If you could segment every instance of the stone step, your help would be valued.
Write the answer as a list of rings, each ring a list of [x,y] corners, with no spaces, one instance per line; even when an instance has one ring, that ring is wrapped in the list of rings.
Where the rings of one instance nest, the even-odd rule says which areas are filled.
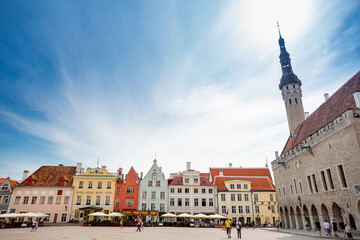
[[[353,237],[354,236],[360,237],[360,230],[353,230],[352,233]]]

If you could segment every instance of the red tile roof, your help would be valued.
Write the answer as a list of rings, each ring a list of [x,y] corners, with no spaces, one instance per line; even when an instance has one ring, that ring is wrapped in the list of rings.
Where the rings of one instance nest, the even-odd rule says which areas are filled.
[[[17,186],[28,186],[31,181],[35,181],[34,185],[30,184],[30,186],[60,186],[60,179],[64,177],[68,179],[68,181],[65,186],[67,187],[71,187],[73,182],[73,177],[76,173],[76,167],[74,166],[42,166],[26,179]]]
[[[294,147],[305,139],[310,136],[342,114],[344,111],[351,109],[356,109],[356,107],[353,95],[354,92],[360,91],[360,71],[356,74],[341,87],[326,101],[322,104],[305,120],[297,127],[296,132],[297,136],[296,140],[294,139],[288,139],[282,153],[286,153]]]
[[[176,176],[169,184],[170,185],[183,185],[183,183],[182,178],[183,174],[180,174]],[[200,186],[213,186],[213,185],[209,180],[208,178],[200,176]]]
[[[13,180],[9,179],[11,180],[9,180],[11,189],[15,189],[13,188],[18,185],[20,182]],[[6,179],[7,178],[0,178],[0,184],[4,182]]]
[[[240,177],[238,176],[245,177],[253,176],[264,177],[264,176],[267,177],[272,181],[272,176],[271,178],[270,170],[267,168],[210,168],[210,172],[212,179],[213,184],[214,182],[215,176],[218,176],[219,174],[219,170],[222,170],[224,176],[235,176]]]
[[[214,185],[217,187],[217,190],[227,190],[224,183],[226,181],[236,180],[249,181],[251,182],[251,190],[260,190],[271,191],[275,191],[275,186],[269,178],[265,176],[263,177],[230,177],[224,176],[222,177],[216,176]]]
[[[203,177],[208,178],[209,180],[210,173],[200,173],[200,176]]]

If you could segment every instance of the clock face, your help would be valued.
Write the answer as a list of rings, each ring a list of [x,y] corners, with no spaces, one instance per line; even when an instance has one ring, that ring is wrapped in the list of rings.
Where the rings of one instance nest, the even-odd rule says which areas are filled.
[[[157,175],[156,173],[153,173],[152,177],[154,178],[152,179],[156,179]]]

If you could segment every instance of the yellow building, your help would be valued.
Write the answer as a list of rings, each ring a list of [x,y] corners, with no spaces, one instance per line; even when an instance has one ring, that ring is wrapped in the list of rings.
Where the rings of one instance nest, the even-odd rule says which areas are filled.
[[[251,176],[253,171],[245,171],[249,169],[239,169],[235,171],[237,169],[231,169],[227,175],[225,175],[227,169],[216,172],[217,169],[211,169],[212,173],[211,179],[217,187],[218,209],[220,214],[230,218],[233,222],[240,218],[243,224],[250,224],[254,221],[256,225],[275,224],[278,217],[277,207],[276,202],[275,187],[271,179],[265,173],[264,176],[259,176],[261,172],[257,169],[258,176]],[[235,176],[240,174],[245,176]],[[266,173],[262,168],[261,170]]]
[[[105,167],[100,168],[88,169],[84,172],[77,173],[73,178],[73,182],[74,192],[72,205],[71,212],[71,219],[75,220],[84,221],[88,221],[88,214],[99,211],[102,212],[109,213],[113,212],[114,206],[115,192],[117,175],[108,172]]]

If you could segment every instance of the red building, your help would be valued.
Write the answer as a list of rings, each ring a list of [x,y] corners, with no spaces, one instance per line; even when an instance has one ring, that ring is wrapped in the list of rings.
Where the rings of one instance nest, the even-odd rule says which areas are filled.
[[[123,177],[122,173],[122,169],[118,169],[118,175],[119,177],[116,183],[115,201],[114,210],[114,211],[118,212],[127,211],[135,211],[138,209],[138,205],[139,189],[140,180],[137,173],[134,169],[132,166],[125,178]]]

